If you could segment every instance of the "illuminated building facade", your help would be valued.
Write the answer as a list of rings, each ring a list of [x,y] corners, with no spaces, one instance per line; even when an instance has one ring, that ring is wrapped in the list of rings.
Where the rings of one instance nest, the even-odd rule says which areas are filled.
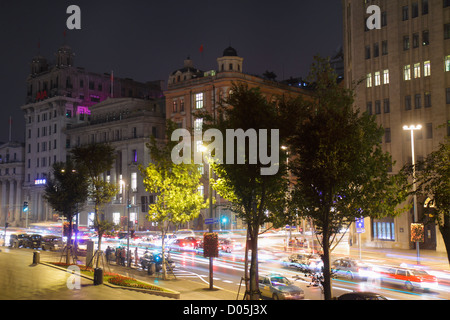
[[[406,164],[412,164],[412,156],[410,132],[403,130],[403,126],[422,124],[422,130],[415,131],[415,162],[422,160],[430,153],[437,149],[446,136],[450,136],[450,53],[450,1],[440,0],[343,0],[345,82],[347,87],[355,87],[356,98],[355,106],[376,116],[377,123],[383,126],[385,133],[382,142],[383,149],[391,154],[395,162],[391,172],[396,173]],[[365,219],[365,232],[362,236],[363,245],[391,248],[412,248],[414,244],[410,240],[410,225],[413,221],[413,209],[411,212],[395,218],[375,219]],[[425,224],[425,242],[421,244],[421,249],[444,250],[442,239],[434,224]],[[370,30],[366,24],[366,20],[370,15],[365,12],[369,5],[376,5],[381,9],[380,22],[381,28]],[[433,208],[425,208],[419,200],[418,211],[420,220],[427,223],[427,215]],[[356,235],[353,244],[357,241]]]
[[[184,62],[183,67],[171,73],[168,80],[168,89],[164,92],[166,99],[166,116],[180,127],[190,130],[195,129],[201,129],[204,120],[193,115],[199,111],[206,111],[215,116],[220,103],[230,95],[233,84],[246,84],[251,88],[259,87],[263,95],[270,101],[281,95],[289,96],[308,95],[307,90],[245,73],[243,66],[244,58],[238,56],[237,52],[233,47],[229,47],[224,50],[222,57],[217,58],[217,69],[203,71],[195,68],[192,60],[188,57]],[[227,217],[228,223],[222,226],[227,229],[243,228],[241,223],[233,212],[224,211],[220,205],[225,201],[215,194],[217,207],[215,214],[216,218]],[[205,229],[204,220],[210,216],[207,208],[189,227],[196,229]],[[202,191],[205,197],[209,197],[208,174],[207,164],[203,169],[204,177]]]
[[[57,51],[55,64],[50,65],[45,57],[38,55],[31,60],[31,71],[26,81],[27,88],[25,105],[20,108],[24,111],[25,129],[25,146],[23,200],[29,202],[29,222],[50,221],[55,219],[51,208],[44,200],[42,196],[45,183],[51,172],[53,163],[66,161],[67,151],[70,147],[71,142],[65,131],[72,126],[88,122],[91,116],[91,107],[111,97],[126,97],[142,99],[156,99],[162,97],[161,81],[140,83],[130,79],[117,78],[108,73],[100,74],[87,71],[83,68],[74,66],[74,54],[69,46],[63,45]]]

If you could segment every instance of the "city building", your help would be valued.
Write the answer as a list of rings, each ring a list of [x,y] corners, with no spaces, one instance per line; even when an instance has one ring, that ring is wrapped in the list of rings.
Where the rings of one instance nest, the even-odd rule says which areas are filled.
[[[168,87],[164,94],[166,98],[166,117],[179,125],[177,127],[192,130],[201,130],[204,120],[195,116],[196,111],[206,111],[215,116],[220,103],[230,95],[233,84],[246,84],[251,88],[259,87],[263,95],[269,100],[282,95],[288,96],[309,95],[308,91],[301,87],[287,83],[278,82],[265,78],[245,73],[243,66],[244,58],[240,57],[234,48],[229,47],[224,50],[223,55],[217,58],[217,67],[213,69],[204,71],[195,68],[192,60],[188,57],[181,68],[176,70],[169,75]],[[226,229],[240,229],[244,227],[235,214],[223,208],[225,201],[215,194],[216,204],[213,214],[218,218],[226,217],[227,223],[220,225]],[[200,216],[191,223],[189,227],[200,230],[205,229],[204,220],[210,216],[208,209],[202,212]],[[209,171],[206,165],[203,169],[204,176],[202,190],[205,196],[209,197],[208,191],[209,189],[207,176]]]
[[[104,173],[104,180],[119,185],[120,191],[110,204],[105,205],[103,209],[105,220],[112,221],[118,225],[122,225],[128,215],[127,202],[131,204],[129,210],[131,224],[134,229],[151,230],[154,226],[144,217],[148,212],[148,205],[153,202],[155,195],[147,193],[139,169],[139,165],[146,167],[151,161],[149,150],[146,146],[152,135],[157,139],[165,138],[165,99],[110,98],[91,107],[90,121],[73,125],[65,131],[71,148],[92,143],[106,143],[115,148],[116,156],[112,170]],[[94,206],[89,202],[79,214],[79,224],[85,226],[93,226],[94,216]]]
[[[65,131],[72,126],[89,122],[91,115],[91,108],[95,105],[104,101],[108,98],[133,98],[146,100],[162,98],[161,81],[143,83],[137,82],[131,79],[114,77],[113,73],[96,74],[74,65],[74,53],[68,45],[64,44],[56,53],[56,61],[52,64],[48,62],[46,58],[39,54],[31,60],[31,70],[26,82],[26,101],[22,108],[26,125],[25,140],[24,178],[22,194],[23,201],[29,204],[28,217],[29,222],[50,221],[54,219],[52,208],[45,202],[42,196],[45,183],[51,172],[54,162],[65,162],[68,150],[72,143]]]
[[[445,137],[450,135],[450,85],[450,0],[343,0],[344,76],[346,87],[355,89],[356,98],[355,107],[374,115],[378,124],[384,128],[385,134],[382,143],[383,149],[391,154],[395,162],[392,167],[392,173],[396,173],[406,164],[412,164],[411,132],[403,129],[404,126],[421,125],[423,129],[414,131],[414,157],[416,162],[423,159],[430,153],[436,150]],[[413,209],[409,212],[394,218],[376,219],[365,218],[365,232],[362,236],[362,246],[410,249],[415,246],[410,240],[410,224],[414,222]],[[445,250],[441,236],[435,225],[425,223],[425,242],[420,244],[420,249]],[[380,29],[373,29],[367,26],[366,21],[372,15],[365,12],[370,5],[376,5],[381,9],[379,17]],[[427,222],[426,216],[430,209],[421,205],[424,199],[420,199],[417,206],[419,221]],[[353,243],[357,243],[357,237],[355,233]],[[408,202],[412,203],[412,197]]]
[[[26,224],[26,215],[23,211],[22,193],[22,189],[24,181],[24,165],[25,161],[24,152],[25,148],[23,143],[12,141],[0,145],[0,214],[0,225],[5,227],[5,222],[7,222],[11,225],[18,225],[24,223]]]

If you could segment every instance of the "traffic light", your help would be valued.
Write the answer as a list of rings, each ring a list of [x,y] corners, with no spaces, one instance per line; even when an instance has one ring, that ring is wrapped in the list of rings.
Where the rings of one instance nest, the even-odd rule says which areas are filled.
[[[221,219],[221,222],[224,224],[226,224],[228,220],[229,219],[225,216],[224,215]]]
[[[29,208],[28,207],[28,202],[24,202],[23,207],[23,212],[27,212]]]
[[[131,201],[129,198],[127,201],[127,208],[131,208]]]

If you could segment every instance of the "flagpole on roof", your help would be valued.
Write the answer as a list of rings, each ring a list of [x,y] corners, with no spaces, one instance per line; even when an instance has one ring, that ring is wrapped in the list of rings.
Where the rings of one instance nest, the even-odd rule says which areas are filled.
[[[113,98],[114,92],[114,86],[113,88],[114,84],[114,74],[112,70],[111,73],[111,98]]]
[[[11,130],[12,124],[12,118],[10,115],[9,120],[9,142],[11,142],[12,136]]]

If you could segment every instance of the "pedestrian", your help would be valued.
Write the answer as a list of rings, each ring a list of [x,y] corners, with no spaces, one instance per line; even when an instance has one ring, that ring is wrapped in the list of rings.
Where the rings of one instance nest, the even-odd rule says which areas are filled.
[[[110,250],[111,250],[109,246],[108,245],[105,251],[106,259],[106,260],[109,265],[109,260]]]

